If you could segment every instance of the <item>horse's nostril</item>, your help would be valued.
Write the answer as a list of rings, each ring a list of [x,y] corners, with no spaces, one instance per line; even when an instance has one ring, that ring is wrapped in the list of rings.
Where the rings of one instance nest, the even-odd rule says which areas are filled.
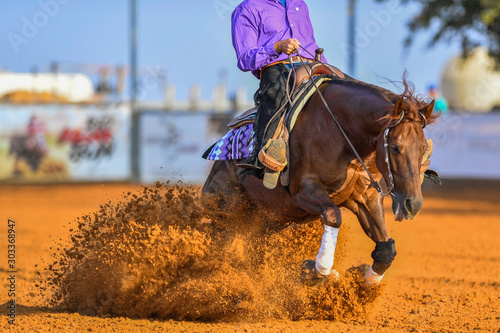
[[[413,208],[412,201],[411,199],[406,199],[404,203],[405,209],[406,207],[407,212],[413,212]]]
[[[404,206],[406,210],[407,213],[415,215],[418,214],[418,213],[422,207],[423,200],[419,200],[418,198],[414,198],[412,199],[406,199],[404,202]]]

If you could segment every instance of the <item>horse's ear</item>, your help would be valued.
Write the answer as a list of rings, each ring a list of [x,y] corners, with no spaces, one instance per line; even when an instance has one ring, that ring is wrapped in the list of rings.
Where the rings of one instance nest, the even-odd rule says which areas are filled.
[[[432,100],[432,102],[421,110],[421,111],[424,115],[427,118],[425,119],[430,119],[431,116],[433,111],[434,111],[435,101],[436,100]]]
[[[398,100],[395,104],[395,106],[393,112],[393,117],[397,118],[400,117],[401,114],[403,110],[404,106],[404,98],[402,97],[398,99]]]

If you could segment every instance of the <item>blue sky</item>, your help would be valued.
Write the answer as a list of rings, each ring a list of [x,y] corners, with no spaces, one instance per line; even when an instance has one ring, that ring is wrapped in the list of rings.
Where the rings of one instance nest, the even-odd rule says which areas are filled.
[[[166,80],[156,82],[144,81],[147,86],[143,99],[163,99],[165,83],[176,84],[178,99],[185,99],[192,84],[200,84],[203,98],[211,98],[213,87],[221,81],[227,84],[230,93],[238,87],[246,87],[250,98],[259,83],[250,73],[240,72],[236,66],[236,58],[231,44],[230,21],[231,13],[240,0],[198,0],[184,1],[162,0],[138,0],[139,62],[146,76],[163,67],[166,71]],[[90,70],[80,64],[93,64],[95,69],[101,64],[116,65],[127,65],[129,61],[128,44],[128,0],[27,0],[3,2],[1,11],[0,32],[0,67],[16,72],[30,72],[35,66],[40,71],[48,70],[50,62],[60,62],[62,70]],[[383,77],[398,81],[406,67],[419,92],[424,93],[428,84],[439,83],[442,68],[451,57],[459,52],[459,43],[441,44],[432,49],[427,49],[428,34],[420,34],[408,53],[403,52],[403,41],[407,34],[406,23],[419,8],[415,5],[401,7],[398,0],[380,4],[372,0],[358,0],[357,78],[393,89],[392,85],[383,82]],[[318,45],[324,49],[328,61],[347,72],[347,61],[344,47],[347,36],[347,0],[307,0]]]

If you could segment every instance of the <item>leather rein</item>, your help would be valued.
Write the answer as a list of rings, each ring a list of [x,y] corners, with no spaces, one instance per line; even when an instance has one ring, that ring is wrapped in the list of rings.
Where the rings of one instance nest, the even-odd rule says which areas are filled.
[[[367,173],[370,181],[370,186],[376,189],[379,194],[386,197],[390,194],[391,196],[395,197],[393,191],[395,186],[394,181],[393,173],[391,168],[389,146],[388,140],[390,130],[400,124],[405,116],[404,110],[397,122],[385,129],[384,133],[385,161],[387,165],[390,185],[388,183],[388,192],[385,194],[380,185],[373,177],[359,154],[339,122],[337,118],[328,105],[324,97],[309,71],[307,71],[308,75],[314,86],[323,104],[340,130],[356,157]],[[336,76],[341,78],[324,63],[319,59],[315,59],[334,74]],[[423,129],[426,125],[427,121],[424,115],[420,111],[419,113],[423,120]],[[288,57],[291,64],[291,72],[295,71],[291,58],[291,54]],[[306,64],[298,52],[297,53],[302,65]],[[299,46],[311,56],[314,57],[311,53],[302,46]],[[287,90],[287,96],[291,104],[291,100],[288,89]],[[290,80],[290,74],[287,80]],[[287,88],[289,85],[287,81]]]

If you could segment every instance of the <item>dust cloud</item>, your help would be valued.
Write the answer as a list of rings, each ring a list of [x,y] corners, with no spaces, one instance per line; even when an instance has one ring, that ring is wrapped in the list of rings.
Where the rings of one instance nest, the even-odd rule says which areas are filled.
[[[307,287],[300,281],[300,266],[305,259],[313,259],[318,251],[323,230],[321,221],[300,225],[291,225],[278,232],[253,225],[258,222],[265,226],[266,221],[250,221],[247,217],[214,220],[214,205],[202,205],[200,189],[195,187],[175,186],[157,183],[153,188],[144,187],[139,193],[125,193],[120,201],[103,204],[98,211],[78,218],[76,229],[70,231],[69,245],[58,245],[59,250],[53,254],[54,261],[45,267],[46,283],[40,287],[51,305],[64,310],[105,317],[123,316],[133,318],[149,318],[205,321],[209,322],[272,319],[295,320],[363,320],[381,292],[381,288],[363,289],[361,275],[354,273],[345,273],[339,282],[328,280],[320,287]],[[346,231],[341,229],[336,255],[336,267],[342,258]]]

